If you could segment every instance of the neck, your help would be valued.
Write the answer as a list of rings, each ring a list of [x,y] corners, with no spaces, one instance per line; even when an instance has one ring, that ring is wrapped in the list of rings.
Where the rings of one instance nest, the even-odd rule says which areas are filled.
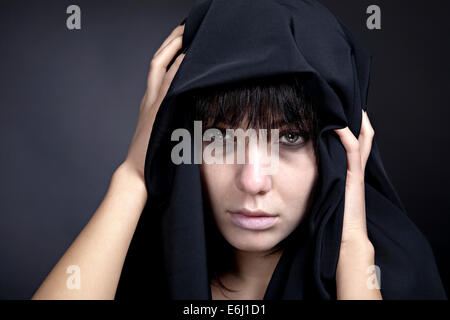
[[[234,249],[234,253],[235,265],[234,275],[243,280],[252,281],[265,282],[269,282],[272,275],[281,256],[282,250],[269,255],[270,251],[260,252],[253,252],[245,251]]]
[[[235,268],[226,272],[220,276],[221,281],[227,287],[232,289],[232,292],[224,291],[218,286],[212,286],[212,299],[232,299],[239,300],[243,299],[252,300],[262,300],[266,291],[272,275],[281,256],[282,250],[272,254],[267,254],[270,252],[251,252],[238,250],[234,248],[233,252],[235,263]]]

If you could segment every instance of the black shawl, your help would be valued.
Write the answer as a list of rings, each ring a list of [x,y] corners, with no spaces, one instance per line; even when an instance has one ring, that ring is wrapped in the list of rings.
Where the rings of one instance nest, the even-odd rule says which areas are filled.
[[[347,28],[322,5],[312,0],[235,0],[197,0],[185,21],[183,45],[186,55],[158,112],[149,143],[146,160],[145,177],[149,196],[126,258],[117,293],[116,298],[191,299],[212,299],[208,277],[204,209],[198,164],[174,165],[171,161],[171,132],[176,128],[186,128],[192,131],[192,124],[186,120],[184,106],[178,98],[190,90],[247,79],[283,74],[302,73],[310,75],[308,89],[314,98],[323,123],[320,129],[318,149],[320,159],[318,188],[309,216],[295,231],[275,270],[265,294],[265,299],[336,299],[335,274],[339,252],[342,227],[347,164],[345,150],[332,130],[348,126],[357,137],[361,126],[361,109],[367,110],[367,103],[371,58],[359,45]],[[406,215],[404,208],[384,169],[375,138],[366,168],[365,185],[368,235],[375,248],[375,262],[381,272],[381,291],[384,299],[446,299],[432,251],[426,239]]]

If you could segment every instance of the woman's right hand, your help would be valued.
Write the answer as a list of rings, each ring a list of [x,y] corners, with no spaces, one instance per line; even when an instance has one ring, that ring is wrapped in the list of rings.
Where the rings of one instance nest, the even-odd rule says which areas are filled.
[[[144,182],[144,172],[145,158],[152,129],[157,112],[183,59],[185,54],[181,52],[167,71],[167,67],[170,62],[182,47],[182,38],[184,31],[184,25],[176,27],[155,53],[151,61],[147,82],[146,92],[141,102],[139,116],[135,132],[129,147],[126,159],[121,166],[134,173]]]
[[[141,214],[145,206],[147,198],[144,176],[144,166],[147,147],[156,114],[178,68],[184,58],[184,54],[180,54],[168,71],[167,66],[182,46],[182,37],[185,26],[178,26],[170,35],[154,55],[150,65],[146,91],[140,106],[140,112],[136,130],[130,145],[126,159],[116,170],[112,176],[110,185],[104,199],[89,222],[50,273],[33,296],[32,299],[114,299],[126,254]],[[68,289],[67,266],[75,266],[82,270],[82,283],[79,290]]]

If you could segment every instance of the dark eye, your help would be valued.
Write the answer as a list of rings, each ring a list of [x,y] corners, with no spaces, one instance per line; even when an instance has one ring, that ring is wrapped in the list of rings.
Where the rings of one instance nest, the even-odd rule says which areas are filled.
[[[222,139],[224,143],[228,143],[233,141],[234,139],[234,134],[233,136],[232,131],[228,132],[227,129],[223,128],[218,128],[218,133],[220,132],[221,139]]]
[[[234,140],[234,136],[224,128],[208,128],[209,131],[206,134],[206,136],[211,142],[217,140],[215,139],[221,140],[225,143],[229,143],[233,141]],[[205,135],[205,131],[204,134]]]
[[[303,138],[299,133],[295,132],[284,132],[281,134],[280,141],[281,143],[290,146],[298,146],[304,143],[304,139]]]

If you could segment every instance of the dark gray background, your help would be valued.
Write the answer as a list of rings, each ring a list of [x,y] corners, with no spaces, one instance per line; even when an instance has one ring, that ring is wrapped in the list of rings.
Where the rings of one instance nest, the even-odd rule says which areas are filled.
[[[0,299],[27,299],[31,296],[95,211],[106,191],[112,172],[123,160],[133,134],[151,57],[170,32],[188,13],[193,1],[170,0],[146,1],[64,1],[2,1],[0,8]],[[449,130],[450,71],[449,28],[448,15],[450,4],[447,0],[408,1],[322,0],[347,25],[373,57],[369,111],[386,169],[412,219],[421,229],[432,245],[448,293],[450,286],[450,265],[448,254],[450,247],[450,203],[447,183],[450,179]],[[72,4],[80,5],[82,13],[82,30],[70,32],[66,27],[66,8]],[[382,30],[371,31],[366,28],[366,8],[373,3],[382,8]]]

